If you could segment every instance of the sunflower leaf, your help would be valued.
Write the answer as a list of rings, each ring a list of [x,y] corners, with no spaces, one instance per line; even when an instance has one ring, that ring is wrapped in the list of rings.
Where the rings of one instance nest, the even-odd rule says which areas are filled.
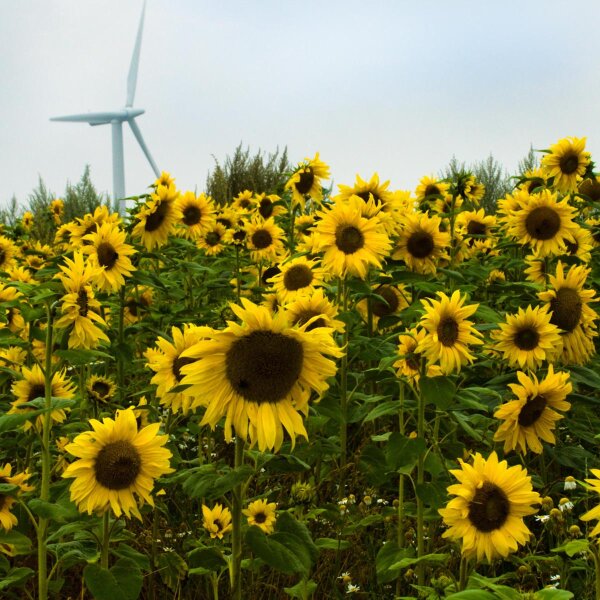
[[[310,567],[310,557],[307,551],[299,540],[290,534],[273,534],[269,538],[258,526],[250,526],[246,534],[246,542],[254,554],[270,566],[282,572],[290,574],[297,572],[307,574]]]

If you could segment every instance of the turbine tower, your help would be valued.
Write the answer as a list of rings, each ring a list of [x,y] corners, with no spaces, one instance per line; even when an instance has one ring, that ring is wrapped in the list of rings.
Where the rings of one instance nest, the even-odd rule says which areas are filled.
[[[133,107],[138,71],[146,2],[144,1],[127,81],[127,89],[126,104],[124,108],[120,110],[63,116],[51,118],[50,121],[73,122],[79,122],[88,123],[92,126],[111,124],[112,133],[113,192],[113,201],[119,200],[119,213],[124,214],[125,183],[124,170],[123,135],[122,126],[124,122],[128,123],[134,135],[157,177],[161,174],[147,147],[135,118],[143,114],[145,110]]]

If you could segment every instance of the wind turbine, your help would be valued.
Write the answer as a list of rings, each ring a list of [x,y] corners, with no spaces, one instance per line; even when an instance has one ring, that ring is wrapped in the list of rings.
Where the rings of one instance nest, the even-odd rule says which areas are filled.
[[[145,143],[135,118],[145,113],[143,109],[133,108],[136,87],[146,2],[144,1],[127,81],[127,88],[126,105],[122,110],[72,115],[50,118],[51,121],[88,123],[93,126],[110,124],[112,129],[113,194],[115,201],[125,199],[123,136],[122,126],[124,122],[128,123],[134,135],[157,177],[161,174]],[[118,208],[121,213],[125,212],[121,201]]]

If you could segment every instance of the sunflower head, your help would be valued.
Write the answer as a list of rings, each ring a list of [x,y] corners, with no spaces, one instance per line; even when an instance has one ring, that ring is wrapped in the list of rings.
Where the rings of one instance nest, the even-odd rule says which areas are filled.
[[[307,158],[300,164],[286,184],[284,189],[291,190],[293,199],[293,206],[300,206],[303,211],[304,209],[307,196],[315,203],[320,204],[323,199],[323,195],[321,181],[330,177],[329,166],[320,160],[318,152],[312,160]]]
[[[260,499],[250,503],[247,508],[242,511],[247,517],[249,525],[253,525],[258,527],[267,534],[273,533],[276,520],[276,503],[267,503],[267,500]]]
[[[212,509],[205,505],[202,505],[203,521],[203,526],[209,533],[211,538],[223,539],[223,536],[232,531],[232,516],[230,511],[227,507],[223,507],[221,504],[217,503]]]
[[[548,178],[552,178],[551,184],[558,190],[565,193],[577,191],[578,183],[582,178],[586,171],[591,159],[589,152],[585,151],[586,138],[581,138],[569,137],[559,140],[556,144],[552,145],[542,160],[542,166]]]

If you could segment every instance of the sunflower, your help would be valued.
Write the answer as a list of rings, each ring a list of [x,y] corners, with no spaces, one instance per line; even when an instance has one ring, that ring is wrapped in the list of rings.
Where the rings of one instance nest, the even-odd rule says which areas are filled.
[[[38,281],[33,278],[31,271],[26,268],[22,266],[13,266],[7,270],[8,279],[12,282],[17,282],[33,284],[35,285],[39,283]]]
[[[201,425],[209,424],[213,429],[221,418],[225,416],[225,440],[232,440],[232,424],[238,437],[245,439],[249,436],[252,444],[257,442],[260,450],[279,449],[283,441],[283,424],[294,445],[296,435],[307,436],[300,413],[306,414],[312,389],[320,396],[328,387],[327,379],[336,373],[336,362],[325,355],[338,357],[342,354],[334,342],[331,328],[319,328],[309,331],[305,327],[290,327],[285,311],[272,314],[265,308],[242,298],[242,307],[232,304],[231,309],[241,321],[241,326],[230,320],[227,329],[206,334],[207,340],[201,341],[182,353],[181,357],[196,359],[194,363],[182,367],[182,384],[192,386],[188,392],[207,406]]]
[[[591,469],[592,474],[594,475],[596,479],[588,479],[584,480],[591,486],[590,490],[600,494],[600,469]],[[596,520],[600,519],[600,505],[598,505],[580,517],[582,521]],[[588,535],[592,536],[596,536],[600,534],[600,523],[599,521]]]
[[[0,235],[0,271],[8,271],[14,264],[16,255],[18,254],[18,250],[16,245],[9,239],[4,236]]]
[[[579,183],[578,190],[579,194],[581,195],[590,202],[595,203],[600,202],[600,175],[596,175],[593,177],[589,177],[583,180]]]
[[[492,215],[486,215],[484,209],[480,209],[476,211],[464,211],[459,214],[456,219],[457,226],[462,229],[469,246],[473,246],[476,240],[486,237],[489,237],[496,223],[496,218]]]
[[[108,404],[113,400],[116,390],[116,385],[113,378],[100,375],[91,375],[87,381],[86,388],[88,395],[95,403],[104,404]]]
[[[179,224],[178,230],[183,237],[192,240],[198,239],[213,224],[215,211],[212,199],[204,194],[197,196],[194,192],[188,191],[177,198],[175,202],[175,207],[182,214]]]
[[[64,204],[63,199],[57,198],[50,203],[50,212],[55,224],[60,225],[62,217],[64,210]]]
[[[255,196],[255,202],[256,204],[255,211],[262,219],[266,219],[279,216],[287,213],[287,209],[283,205],[279,204],[281,198],[274,194],[261,193]]]
[[[210,537],[213,538],[223,539],[223,536],[232,531],[232,516],[230,510],[226,507],[224,507],[218,503],[211,509],[207,505],[202,505],[203,521],[204,528],[210,533]]]
[[[6,321],[0,321],[0,329],[7,327],[14,333],[17,334],[23,331],[26,326],[24,319],[19,309],[14,306],[16,302],[23,299],[23,295],[15,288],[0,282],[0,306],[4,303],[10,302],[12,305],[5,309],[5,317]]]
[[[168,435],[158,435],[159,423],[151,424],[139,431],[132,408],[117,411],[116,419],[104,418],[102,422],[95,419],[89,421],[93,431],[87,431],[79,435],[66,448],[69,453],[78,458],[62,474],[62,478],[75,478],[70,487],[70,496],[81,512],[102,513],[111,508],[117,518],[123,513],[129,518],[133,515],[141,520],[138,505],[145,501],[154,506],[151,492],[156,478],[173,471],[168,464],[172,453],[164,447],[168,439]]]
[[[9,346],[4,348],[0,348],[0,365],[17,371],[24,365],[27,359],[27,351],[23,348],[16,346]]]
[[[531,194],[541,191],[546,185],[546,172],[541,168],[534,168],[536,169],[527,170],[519,180],[518,189],[523,190]]]
[[[180,384],[182,377],[181,368],[196,361],[192,358],[185,358],[181,356],[183,352],[205,338],[207,333],[211,333],[212,329],[208,327],[199,327],[189,324],[180,329],[176,327],[171,328],[172,342],[160,336],[156,343],[156,348],[148,350],[145,355],[147,360],[147,365],[155,374],[150,381],[157,386],[156,395],[162,405],[169,408],[174,412],[180,411],[185,415],[197,408],[200,404],[197,398],[189,394],[186,390],[175,392],[169,391]]]
[[[390,284],[382,284],[372,286],[373,294],[380,298],[370,297],[373,329],[377,329],[379,321],[382,318],[397,315],[410,305],[411,301],[410,292],[402,285],[395,286]],[[368,319],[369,298],[364,298],[355,305],[357,309],[366,322]]]
[[[420,326],[424,328],[428,334],[418,345],[417,351],[423,354],[429,364],[439,363],[441,369],[444,374],[449,374],[453,372],[460,372],[462,366],[473,362],[474,358],[468,346],[470,344],[482,344],[481,335],[473,326],[472,322],[467,319],[476,312],[479,304],[464,305],[467,297],[460,295],[460,291],[456,290],[450,298],[443,292],[438,292],[439,300],[429,299],[421,299],[425,312],[420,321]]]
[[[231,207],[237,214],[244,213],[250,213],[255,207],[255,202],[254,193],[249,190],[244,190],[235,197],[231,203]]]
[[[294,230],[295,236],[298,242],[302,241],[309,236],[315,224],[315,214],[308,214],[306,215],[301,215],[296,218],[294,222]]]
[[[100,291],[117,292],[125,283],[125,277],[129,277],[136,270],[129,257],[137,252],[133,247],[125,243],[126,233],[113,223],[104,223],[98,227],[96,232],[88,234],[84,239],[90,241],[89,245],[84,246],[83,250],[89,255],[89,263],[92,269],[103,267],[94,278],[94,282]]]
[[[417,201],[421,207],[425,207],[432,201],[449,197],[449,185],[448,183],[431,176],[425,176],[421,178],[415,192]]]
[[[85,264],[83,254],[75,251],[73,260],[65,257],[65,265],[60,265],[63,274],[57,274],[67,292],[62,298],[61,312],[62,316],[54,322],[57,328],[72,327],[69,335],[68,348],[94,349],[101,341],[110,342],[109,338],[98,326],[106,326],[105,322],[100,315],[101,305],[96,299],[90,282],[97,279],[103,270],[99,265],[95,267],[89,262]]]
[[[33,225],[34,221],[34,216],[30,211],[26,211],[23,215],[22,220],[21,222],[24,229],[28,231],[30,230]]]
[[[479,206],[480,201],[482,200],[485,194],[485,186],[475,178],[472,174],[467,180],[464,187],[464,191],[465,199],[471,202],[471,204],[475,206]]]
[[[539,494],[533,491],[531,479],[520,465],[509,467],[506,461],[499,462],[496,453],[492,452],[488,459],[484,459],[480,453],[476,453],[472,465],[458,459],[462,468],[450,471],[459,482],[448,487],[448,493],[454,496],[443,509],[437,510],[449,528],[442,536],[456,540],[462,540],[462,554],[469,558],[474,558],[479,561],[485,557],[489,561],[499,557],[505,558],[527,542],[531,534],[523,521],[523,517],[536,513],[537,509],[531,506],[542,502]]]
[[[545,171],[548,178],[553,178],[552,186],[562,192],[577,192],[578,183],[586,172],[586,169],[590,162],[590,153],[585,151],[586,138],[567,137],[560,140],[555,144],[551,146],[549,152],[543,157],[541,166]]]
[[[148,251],[166,244],[169,236],[176,224],[182,220],[183,216],[176,202],[179,194],[174,186],[159,185],[149,199],[135,215],[136,224],[132,232],[133,236],[139,238]]]
[[[347,200],[354,195],[360,197],[365,203],[372,199],[375,205],[382,207],[388,205],[392,198],[392,193],[387,190],[390,184],[389,180],[382,183],[380,182],[378,173],[374,173],[368,182],[364,180],[357,174],[354,186],[348,186],[341,184],[338,185],[339,191],[339,198],[342,200]]]
[[[242,510],[243,514],[247,516],[249,526],[253,525],[260,528],[264,533],[269,534],[273,533],[276,520],[276,513],[277,503],[267,503],[266,500],[260,499],[250,503],[247,509]]]
[[[0,525],[4,531],[9,531],[14,526],[18,524],[17,518],[12,514],[11,509],[13,505],[17,502],[17,498],[21,493],[26,492],[33,491],[34,487],[26,483],[31,474],[26,472],[16,473],[11,476],[12,466],[10,463],[6,463],[0,470],[0,483],[18,486],[18,489],[10,495],[0,493]]]
[[[600,247],[600,218],[588,218],[585,222],[586,226],[590,232],[593,242],[593,248]]]
[[[152,187],[157,188],[160,186],[168,187],[167,188],[175,186],[175,179],[168,172],[162,171],[161,174],[155,181],[152,185]]]
[[[124,313],[124,319],[126,324],[131,324],[139,322],[149,310],[153,300],[153,292],[152,288],[144,286],[137,286],[135,295],[128,296],[125,300]]]
[[[224,238],[227,230],[223,224],[219,223],[217,218],[217,222],[212,225],[203,236],[198,239],[196,243],[199,248],[203,249],[205,254],[208,256],[215,256],[221,253],[225,249]]]
[[[306,158],[304,162],[298,165],[294,173],[285,185],[285,189],[292,191],[292,203],[293,207],[300,206],[303,212],[305,207],[305,202],[308,197],[315,203],[320,204],[323,199],[321,180],[330,178],[329,166],[319,159],[319,153],[316,153],[313,159]]]
[[[549,275],[550,289],[538,293],[538,297],[547,304],[545,305],[551,313],[550,323],[561,329],[562,351],[560,358],[562,362],[578,364],[585,364],[593,350],[593,344],[586,344],[584,338],[597,336],[595,322],[598,317],[597,313],[588,305],[595,300],[595,291],[591,289],[583,289],[591,269],[581,266],[572,266],[565,276],[562,262],[558,261],[555,275]]]
[[[524,258],[527,268],[523,270],[527,280],[540,285],[546,286],[548,274],[546,272],[547,263],[546,259],[538,257],[535,253]]]
[[[399,336],[399,343],[397,347],[397,353],[400,357],[393,365],[396,369],[398,378],[406,378],[410,381],[418,382],[420,377],[421,363],[423,356],[417,350],[420,343],[422,343],[428,334],[426,330],[421,328],[415,328],[407,330]],[[434,377],[442,374],[441,368],[437,365],[427,365],[427,377]]]
[[[322,286],[327,275],[324,269],[320,268],[315,260],[309,260],[304,256],[300,256],[292,259],[280,265],[280,272],[270,278],[271,284],[284,303],[292,300],[299,296],[312,294],[316,288]]]
[[[406,214],[401,221],[400,233],[392,253],[393,260],[403,260],[411,271],[435,275],[437,262],[441,259],[448,259],[447,250],[450,244],[450,233],[440,231],[441,218],[437,216],[431,217],[426,213]]]
[[[284,251],[283,241],[286,233],[280,227],[276,225],[273,218],[265,220],[261,218],[255,218],[245,226],[246,238],[246,243],[251,255],[252,260],[257,263],[263,261],[275,261]]]
[[[589,263],[591,259],[591,251],[594,246],[594,241],[591,232],[586,228],[579,226],[572,232],[574,241],[564,241],[568,256],[572,256],[585,263]]]
[[[38,364],[34,364],[30,369],[24,366],[21,371],[23,378],[14,382],[11,387],[11,391],[16,398],[11,404],[10,414],[17,414],[34,410],[28,407],[21,408],[22,405],[36,399],[45,397],[45,376]],[[51,397],[69,400],[75,396],[75,386],[66,376],[66,370],[54,372],[51,382]],[[56,409],[51,412],[52,421],[56,423],[62,423],[66,417],[65,409]],[[39,432],[42,428],[44,417],[41,415],[36,418],[35,427]],[[26,421],[24,425],[25,432],[32,427],[31,421]]]
[[[381,267],[383,258],[389,253],[391,244],[387,235],[382,230],[381,223],[377,215],[370,219],[364,218],[361,214],[361,206],[365,203],[354,195],[348,202],[337,202],[331,209],[318,213],[321,218],[315,229],[315,239],[318,251],[324,251],[322,266],[335,276],[344,277],[348,274],[357,276],[363,279],[366,277],[369,265]]]
[[[572,220],[575,215],[575,208],[569,205],[566,198],[558,202],[557,196],[548,190],[543,190],[538,194],[521,196],[520,209],[515,210],[508,219],[508,234],[514,237],[522,244],[528,244],[541,258],[551,254],[560,254],[564,252],[565,241],[574,241],[573,232],[578,226]],[[524,199],[527,204],[522,204]]]
[[[299,296],[294,301],[290,302],[283,307],[291,324],[304,328],[309,331],[319,327],[326,327],[333,328],[336,332],[340,333],[344,331],[345,326],[344,322],[336,318],[339,312],[335,306],[327,297],[322,289],[317,289],[314,293],[308,296]]]
[[[83,245],[91,243],[86,236],[97,231],[100,226],[105,223],[109,223],[119,227],[122,223],[118,213],[110,213],[108,207],[103,205],[96,208],[93,214],[88,213],[82,218],[78,218],[73,222],[64,226],[69,229],[70,234],[69,239],[72,249],[76,249]]]
[[[520,384],[508,384],[517,399],[504,404],[494,413],[494,417],[504,421],[499,427],[494,436],[494,441],[504,441],[504,453],[517,449],[524,454],[528,448],[539,455],[543,449],[540,439],[552,444],[556,443],[554,434],[555,422],[564,417],[556,411],[568,411],[571,405],[566,400],[567,395],[571,393],[572,389],[568,372],[554,372],[552,363],[548,369],[547,376],[540,382],[534,374],[530,377],[521,371],[516,372]]]
[[[492,337],[496,342],[494,349],[501,352],[511,367],[517,367],[534,370],[540,367],[543,360],[552,360],[560,350],[561,340],[560,332],[557,326],[551,323],[551,314],[546,306],[533,308],[529,305],[526,309],[520,308],[517,314],[507,314],[505,323],[499,323],[500,331],[492,332]]]

